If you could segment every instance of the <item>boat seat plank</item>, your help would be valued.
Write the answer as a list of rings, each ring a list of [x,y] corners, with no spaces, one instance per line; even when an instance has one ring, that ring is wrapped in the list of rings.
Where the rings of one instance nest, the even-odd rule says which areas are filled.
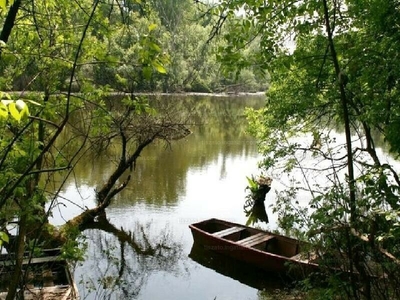
[[[241,240],[237,241],[237,243],[243,246],[251,247],[262,243],[272,239],[276,237],[275,236],[266,234],[264,233],[258,233],[258,234],[251,236]]]
[[[218,237],[222,237],[239,232],[245,229],[242,227],[232,227],[230,228],[229,228],[213,233],[213,235]]]
[[[23,261],[23,265],[32,264],[40,264],[44,263],[49,262],[61,261],[59,257],[57,256],[49,256],[47,257],[41,257],[28,259],[24,259]],[[7,261],[0,261],[0,266],[3,267],[13,266],[16,263],[13,261],[9,260]]]

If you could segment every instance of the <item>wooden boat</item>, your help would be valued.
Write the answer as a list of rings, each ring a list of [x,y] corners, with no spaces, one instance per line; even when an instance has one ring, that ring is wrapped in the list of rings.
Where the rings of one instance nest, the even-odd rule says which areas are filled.
[[[79,299],[78,291],[71,274],[66,260],[60,258],[60,249],[45,249],[39,257],[24,257],[23,264],[23,271],[25,274],[25,286],[23,299],[30,300],[53,300],[57,299],[64,300],[74,300]],[[0,255],[0,300],[6,299],[8,284],[12,275],[14,267],[14,261],[9,259],[9,255]]]
[[[306,252],[307,248],[307,244],[292,238],[230,222],[217,219],[211,219],[189,225],[192,233],[195,244],[202,245],[205,249],[221,253],[229,257],[243,262],[265,271],[283,273],[298,277],[307,275],[319,269],[316,256]]]

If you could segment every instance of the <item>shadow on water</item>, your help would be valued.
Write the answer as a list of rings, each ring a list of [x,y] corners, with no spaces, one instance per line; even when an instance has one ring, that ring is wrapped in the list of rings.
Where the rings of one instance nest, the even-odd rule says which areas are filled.
[[[85,272],[80,274],[75,274],[75,278],[78,282],[79,290],[85,292],[81,295],[81,299],[136,299],[148,282],[153,274],[162,271],[179,274],[184,273],[184,267],[180,262],[184,256],[182,250],[182,246],[179,242],[171,240],[168,228],[163,231],[159,231],[154,235],[150,224],[144,226],[137,223],[134,230],[126,230],[121,227],[119,228],[111,223],[104,217],[102,217],[85,228],[86,241],[88,249],[86,250],[87,258],[83,263]]]
[[[258,222],[269,224],[269,219],[266,210],[264,202],[267,194],[271,189],[272,179],[268,177],[260,176],[256,179],[252,178],[248,178],[249,186],[245,189],[249,190],[249,194],[246,196],[246,200],[244,206],[244,210],[245,214],[248,219],[245,225],[253,225]]]
[[[264,202],[255,202],[251,204],[247,208],[245,203],[245,213],[248,218],[246,225],[251,225],[255,224],[259,222],[264,223],[269,223],[269,219],[266,210]]]
[[[256,289],[266,291],[274,291],[278,289],[282,289],[288,286],[285,280],[275,273],[269,273],[257,268],[251,267],[244,263],[225,256],[215,252],[205,249],[204,246],[194,243],[190,252],[189,258],[205,267],[213,270],[220,274],[231,278]]]

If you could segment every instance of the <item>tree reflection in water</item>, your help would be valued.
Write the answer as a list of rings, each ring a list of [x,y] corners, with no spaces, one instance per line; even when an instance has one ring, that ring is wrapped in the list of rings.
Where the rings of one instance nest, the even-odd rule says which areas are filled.
[[[141,289],[153,273],[163,271],[179,274],[186,271],[180,262],[183,256],[182,245],[171,238],[171,231],[166,228],[155,236],[150,236],[151,231],[151,224],[143,225],[136,223],[134,231],[127,231],[122,228],[118,228],[109,222],[105,216],[86,226],[84,234],[88,240],[87,259],[83,264],[82,270],[86,271],[75,279],[79,284],[81,299],[133,299],[138,297]]]

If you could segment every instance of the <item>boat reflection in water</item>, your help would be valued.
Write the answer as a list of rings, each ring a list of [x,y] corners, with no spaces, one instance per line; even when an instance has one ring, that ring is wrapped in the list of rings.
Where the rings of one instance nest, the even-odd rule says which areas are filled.
[[[207,250],[205,246],[194,242],[189,257],[196,262],[207,268],[214,270],[220,274],[231,278],[256,289],[270,291],[282,288],[286,286],[284,278],[281,278],[279,274],[267,272],[253,267],[240,261],[232,259],[214,251]]]

